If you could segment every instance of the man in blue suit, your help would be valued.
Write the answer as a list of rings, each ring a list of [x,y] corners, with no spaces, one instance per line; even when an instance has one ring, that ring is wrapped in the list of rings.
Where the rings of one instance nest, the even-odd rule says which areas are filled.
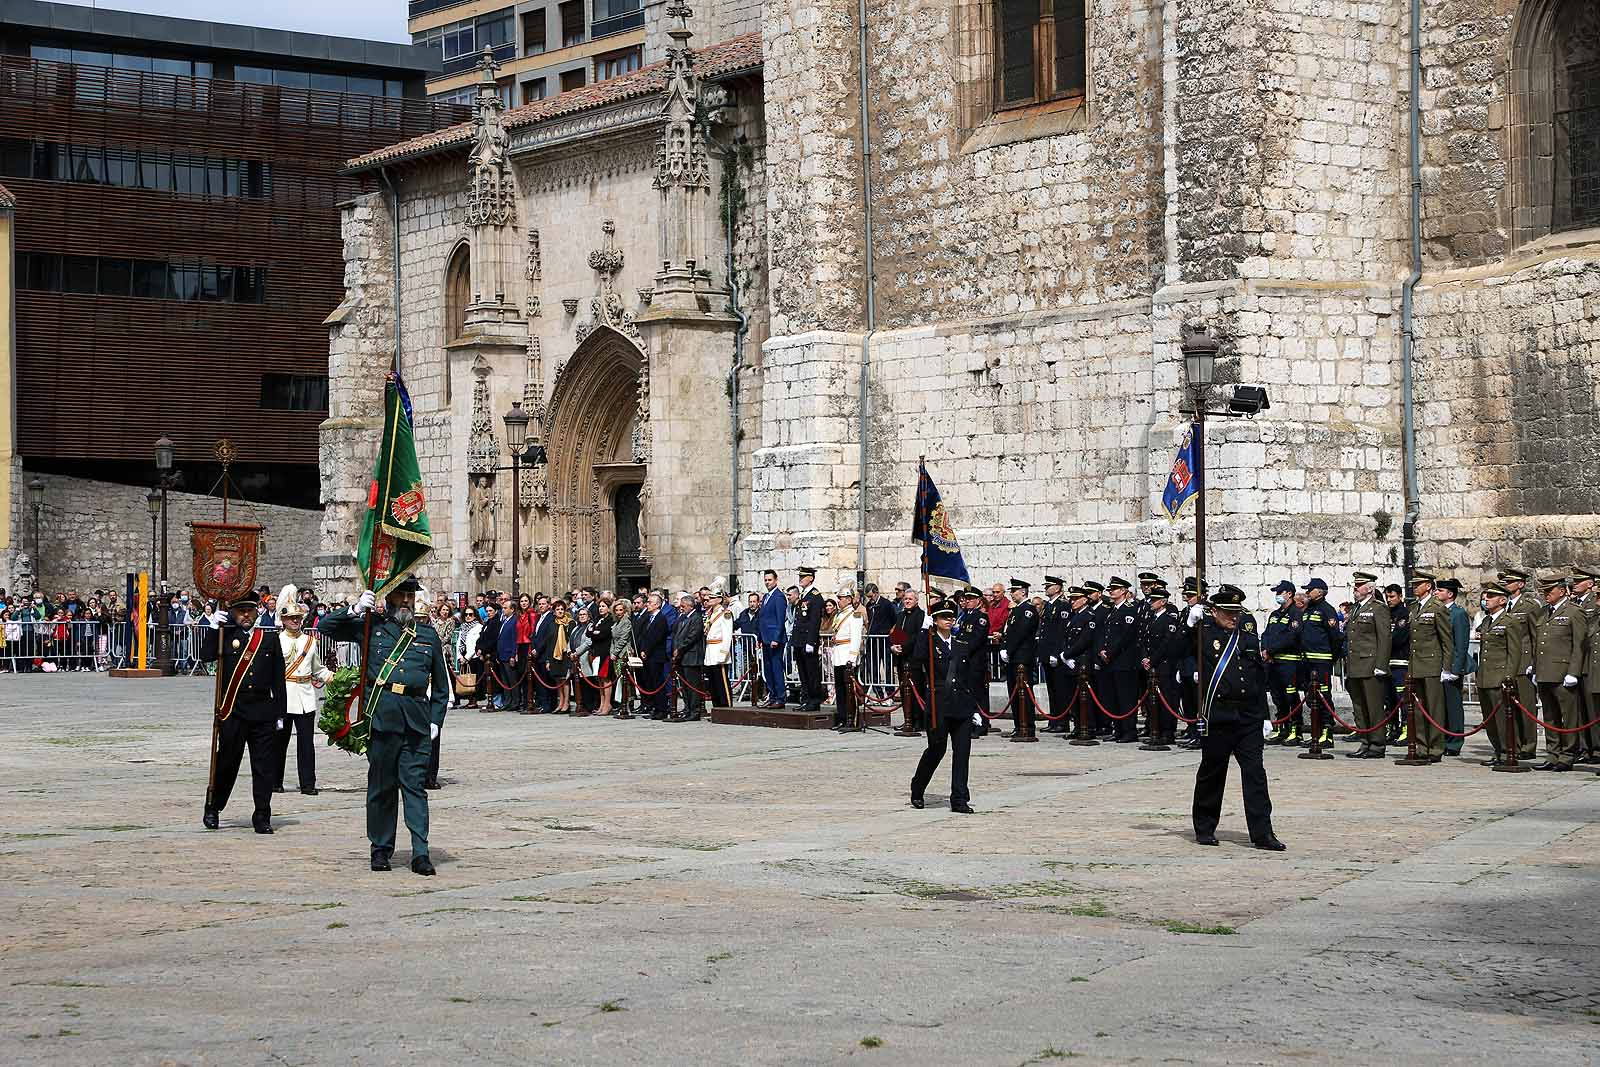
[[[639,683],[641,690],[656,690],[648,694],[641,692],[641,712],[658,721],[667,719],[670,706],[670,691],[668,687],[668,638],[670,631],[661,595],[652,592],[646,609],[635,624],[635,641],[636,653],[643,662]]]
[[[758,634],[762,655],[763,678],[768,698],[767,708],[783,708],[785,703],[784,659],[788,605],[784,591],[780,588],[776,572],[770,569],[763,572],[763,579],[766,589],[758,614]]]

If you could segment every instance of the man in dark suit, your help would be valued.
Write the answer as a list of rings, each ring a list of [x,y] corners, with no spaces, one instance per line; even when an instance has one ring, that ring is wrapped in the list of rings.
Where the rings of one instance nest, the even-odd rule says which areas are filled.
[[[482,710],[486,712],[502,711],[495,698],[499,687],[494,674],[499,636],[503,621],[500,614],[498,601],[491,595],[485,603],[485,615],[475,648],[476,656],[482,661],[482,669],[487,678],[484,691],[487,698]],[[503,704],[503,697],[498,703]]]
[[[523,664],[523,670],[531,672],[538,670],[538,665],[545,662],[555,643],[558,625],[555,610],[548,610],[539,618],[532,635],[528,664]],[[552,679],[546,679],[547,684],[541,684],[538,674],[533,675],[534,698],[539,712],[545,714],[554,714],[556,698],[556,690],[549,687],[557,683]],[[508,626],[513,624],[508,619]]]
[[[682,682],[683,712],[671,718],[676,722],[697,721],[702,718],[704,700],[701,694],[706,691],[704,663],[705,647],[705,621],[702,609],[691,594],[686,592],[680,595],[679,616],[673,631],[673,660]]]
[[[286,667],[277,635],[257,625],[259,600],[249,594],[231,604],[229,612],[215,612],[201,642],[199,662],[218,662],[221,695],[214,712],[219,721],[214,783],[209,790],[202,822],[207,829],[218,829],[219,815],[232,792],[246,745],[250,752],[254,809],[251,821],[257,834],[272,834],[270,805],[277,773],[276,735],[287,714]]]
[[[659,721],[667,719],[669,710],[668,671],[668,655],[667,646],[669,631],[661,597],[658,593],[651,593],[645,610],[635,627],[635,647],[643,665],[639,672],[642,712],[647,712],[651,719]],[[647,694],[643,690],[655,690]]]
[[[758,636],[762,655],[762,674],[767,696],[766,708],[783,708],[786,699],[784,650],[787,642],[786,629],[788,614],[788,603],[775,571],[767,570],[762,573],[766,588],[757,617]]]
[[[920,736],[927,717],[926,706],[928,698],[924,665],[914,658],[917,643],[927,644],[928,636],[924,628],[924,612],[917,602],[917,593],[907,587],[901,595],[902,605],[891,634],[891,651],[896,659],[900,684],[900,700],[903,717],[902,725],[895,731],[897,735],[908,737]]]
[[[820,629],[824,610],[824,599],[814,587],[815,568],[803,567],[798,569],[800,593],[796,606],[791,639],[802,691],[804,710],[814,712],[820,709],[826,694],[822,677]]]

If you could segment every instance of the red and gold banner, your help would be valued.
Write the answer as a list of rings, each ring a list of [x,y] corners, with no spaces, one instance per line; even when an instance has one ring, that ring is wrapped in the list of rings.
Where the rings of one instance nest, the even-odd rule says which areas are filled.
[[[252,589],[255,583],[262,525],[191,522],[193,558],[193,576],[197,589],[203,596],[217,600],[223,608]]]

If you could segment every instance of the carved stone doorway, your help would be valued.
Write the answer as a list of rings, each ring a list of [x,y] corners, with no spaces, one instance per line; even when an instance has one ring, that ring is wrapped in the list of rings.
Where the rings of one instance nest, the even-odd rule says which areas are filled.
[[[614,508],[620,487],[633,486],[632,501],[637,502],[647,469],[639,459],[639,396],[645,365],[643,353],[627,336],[602,326],[591,333],[558,371],[542,430],[548,457],[549,505],[547,516],[550,549],[544,588],[559,590],[590,585],[605,589],[619,574],[617,523]],[[648,573],[648,559],[640,546],[629,564]],[[630,515],[635,533],[642,533],[638,508]]]

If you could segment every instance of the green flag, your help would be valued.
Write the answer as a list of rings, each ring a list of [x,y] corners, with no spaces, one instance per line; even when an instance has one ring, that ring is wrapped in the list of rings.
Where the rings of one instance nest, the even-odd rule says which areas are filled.
[[[384,428],[368,498],[368,506],[357,553],[358,568],[364,587],[374,590],[379,601],[418,567],[433,546],[413,433],[411,401],[398,374],[390,373],[386,379]]]

